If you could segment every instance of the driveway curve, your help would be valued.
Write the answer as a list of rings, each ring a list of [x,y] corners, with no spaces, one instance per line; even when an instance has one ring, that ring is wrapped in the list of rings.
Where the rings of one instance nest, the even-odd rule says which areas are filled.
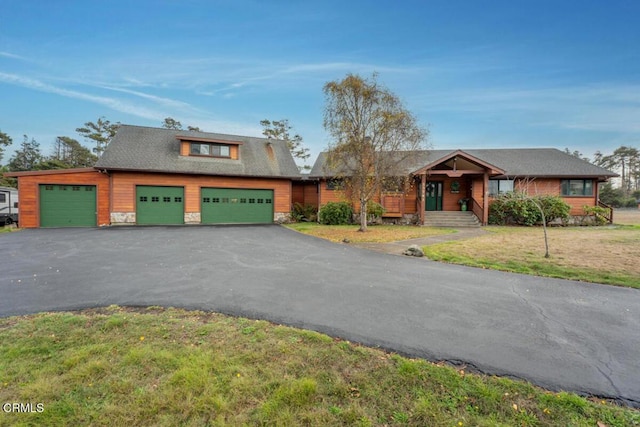
[[[416,357],[465,364],[485,373],[522,378],[544,387],[616,399],[636,407],[640,406],[640,291],[632,289],[528,276],[437,263],[422,259],[398,257],[320,240],[278,226],[210,227],[199,226],[84,229],[42,229],[0,234],[3,260],[0,270],[0,317],[48,311],[70,310],[114,304],[140,306],[156,305],[190,308],[261,319],[313,330]]]

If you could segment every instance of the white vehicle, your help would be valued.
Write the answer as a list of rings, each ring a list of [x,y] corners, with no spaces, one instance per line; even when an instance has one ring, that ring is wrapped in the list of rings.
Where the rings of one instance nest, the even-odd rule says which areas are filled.
[[[16,188],[4,187],[0,187],[0,225],[8,225],[14,223],[18,223],[18,191]]]

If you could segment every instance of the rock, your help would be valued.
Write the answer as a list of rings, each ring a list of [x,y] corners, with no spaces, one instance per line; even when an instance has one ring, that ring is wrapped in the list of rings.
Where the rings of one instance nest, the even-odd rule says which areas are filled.
[[[414,244],[410,246],[402,253],[407,256],[421,257],[425,256],[423,251],[419,246]]]

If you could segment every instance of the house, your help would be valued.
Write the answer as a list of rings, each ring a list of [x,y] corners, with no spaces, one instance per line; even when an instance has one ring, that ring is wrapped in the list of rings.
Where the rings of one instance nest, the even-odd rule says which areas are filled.
[[[299,171],[284,141],[211,133],[122,125],[94,168],[40,171],[16,172],[5,174],[18,178],[21,226],[26,228],[43,227],[96,226],[127,224],[205,224],[228,223],[270,223],[286,218],[290,212],[292,195],[292,181],[299,178]]]
[[[490,201],[500,193],[517,190],[537,195],[546,194],[560,196],[571,207],[571,215],[582,215],[584,206],[598,206],[598,184],[618,175],[557,149],[535,148],[531,149],[480,149],[458,150],[428,150],[402,153],[401,176],[389,181],[377,199],[385,209],[385,217],[417,222],[424,225],[438,211],[448,212],[466,210],[474,214],[482,224],[487,225]],[[294,201],[321,206],[331,201],[345,200],[345,194],[337,175],[327,164],[327,153],[321,153],[314,165],[306,182],[294,185]]]
[[[286,143],[279,140],[201,132],[122,125],[94,167],[78,169],[14,172],[5,175],[18,178],[21,226],[26,228],[83,226],[177,224],[268,223],[287,219],[293,202],[310,203],[318,207],[345,198],[338,175],[328,167],[326,154],[321,152],[309,176],[301,176]],[[400,176],[388,180],[378,199],[385,209],[387,218],[424,224],[439,211],[448,212],[466,209],[484,224],[488,222],[488,207],[491,199],[500,193],[517,189],[533,194],[558,194],[570,205],[572,215],[581,214],[584,206],[598,205],[598,183],[617,175],[556,149],[475,149],[471,150],[434,150],[399,153],[404,159]]]

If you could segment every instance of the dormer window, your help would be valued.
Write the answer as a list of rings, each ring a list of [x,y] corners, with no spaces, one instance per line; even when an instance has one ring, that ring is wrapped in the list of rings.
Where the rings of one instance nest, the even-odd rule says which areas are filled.
[[[190,154],[193,155],[215,157],[231,158],[230,150],[230,146],[221,144],[197,143],[191,143],[190,148]]]
[[[226,140],[226,139],[209,138],[187,135],[177,135],[176,137],[180,142],[180,155],[185,156],[202,157],[238,160],[240,159],[240,147],[243,143],[239,141]]]

